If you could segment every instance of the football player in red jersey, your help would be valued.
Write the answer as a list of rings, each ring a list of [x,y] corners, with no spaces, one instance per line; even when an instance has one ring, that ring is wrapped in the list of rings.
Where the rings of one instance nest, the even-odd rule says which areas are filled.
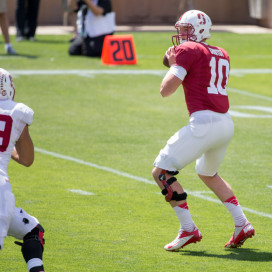
[[[8,165],[11,158],[18,163],[28,167],[34,162],[34,146],[30,136],[28,127],[32,124],[34,111],[22,103],[17,103],[13,101],[15,93],[15,88],[12,77],[8,71],[0,68],[0,250],[3,249],[4,241],[7,236],[12,236],[17,239],[22,240],[22,242],[14,242],[22,247],[21,250],[29,272],[44,272],[43,262],[42,259],[44,244],[43,234],[44,230],[37,219],[27,213],[22,209],[15,206],[15,199],[12,190],[7,171]]]
[[[191,162],[196,161],[196,171],[201,180],[211,189],[224,204],[231,214],[235,223],[235,231],[229,242],[224,246],[233,248],[240,247],[247,238],[251,238],[254,234],[254,229],[245,216],[229,184],[218,175],[218,169],[223,160],[226,149],[233,136],[234,128],[231,117],[228,112],[229,104],[226,88],[230,69],[229,54],[222,48],[208,45],[206,41],[211,35],[212,22],[208,15],[201,11],[191,10],[184,13],[176,23],[177,35],[172,36],[173,46],[168,49],[164,58],[164,64],[168,63],[170,68],[162,81],[160,91],[162,97],[167,97],[173,94],[181,84],[184,90],[186,103],[189,114],[189,124],[178,131],[170,138],[155,160],[152,174],[163,194],[174,210],[180,222],[180,229],[176,238],[164,247],[167,251],[175,251],[191,243],[196,243],[202,239],[202,235],[193,221],[186,202],[187,194],[174,176],[182,169]]]

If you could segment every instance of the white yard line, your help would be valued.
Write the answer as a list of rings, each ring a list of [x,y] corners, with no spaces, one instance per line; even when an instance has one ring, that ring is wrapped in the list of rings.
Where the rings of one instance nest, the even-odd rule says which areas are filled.
[[[232,75],[236,75],[253,74],[272,74],[272,69],[231,69],[230,74]]]
[[[165,70],[132,70],[134,69],[128,70],[118,70],[102,69],[100,70],[13,70],[9,71],[11,74],[16,76],[19,75],[80,75],[78,76],[85,75],[102,75],[106,74],[113,75],[150,75],[163,76],[165,75],[167,71]]]
[[[247,91],[231,88],[227,88],[227,90],[232,92],[244,95],[253,97],[264,100],[268,101],[272,101],[272,97],[265,96],[257,94],[252,93]]]
[[[15,76],[26,75],[69,75],[88,76],[99,75],[103,74],[112,75],[153,75],[162,77],[166,74],[167,70],[136,70],[130,69],[128,70],[124,69],[113,70],[109,69],[93,70],[88,70],[83,70],[11,70],[10,73]],[[272,69],[232,69],[231,72],[232,75],[258,74],[272,74]],[[258,98],[268,101],[272,101],[271,97],[264,96],[252,93],[242,90],[231,88],[227,89],[232,92],[241,94]]]
[[[68,191],[79,194],[84,195],[94,195],[94,193],[85,191],[78,189],[69,189]]]
[[[137,176],[132,175],[128,173],[124,172],[108,167],[102,166],[72,157],[52,152],[39,148],[35,148],[35,151],[58,158],[74,162],[80,164],[88,166],[94,168],[112,173],[134,180],[142,182],[149,184],[155,185],[157,184],[153,181]],[[197,191],[196,192],[192,191],[186,190],[188,194],[189,194],[204,200],[217,203],[221,203],[219,200],[209,197]],[[268,214],[244,207],[243,206],[243,210],[261,216],[269,218],[272,218],[272,214]]]
[[[88,162],[78,159],[68,156],[63,155],[53,152],[47,151],[43,149],[37,148],[34,150],[44,154],[50,155],[54,157],[60,158],[65,160],[72,161],[79,164],[85,165],[98,169],[113,173],[127,178],[132,179],[143,182],[156,185],[155,184],[155,182],[149,180],[141,177],[134,176],[130,174],[113,169],[108,167],[102,166],[92,163]]]
[[[272,118],[272,107],[268,107],[251,105],[242,105],[240,106],[231,106],[229,112],[232,116],[246,118]],[[246,109],[254,111],[258,111],[262,112],[269,113],[268,115],[259,114],[245,113],[233,110],[234,109]]]
[[[68,70],[10,70],[11,75],[56,75],[75,74],[73,75],[90,74],[94,75],[97,74],[118,74],[122,75],[127,74],[135,74],[139,75],[144,74],[142,75],[148,74],[163,76],[166,74],[167,70],[147,70],[125,69],[118,69],[114,70],[110,69],[92,70],[80,70],[76,69],[74,70],[70,70],[66,69]],[[272,69],[232,69],[230,73],[232,75],[238,75],[240,76],[248,74],[272,74]]]

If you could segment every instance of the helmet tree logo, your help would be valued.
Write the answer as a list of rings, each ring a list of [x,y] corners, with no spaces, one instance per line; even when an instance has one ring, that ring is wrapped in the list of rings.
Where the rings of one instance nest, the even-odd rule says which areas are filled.
[[[197,15],[199,20],[202,20],[198,23],[202,25],[206,24],[206,22],[205,15],[202,13],[198,13],[198,15]]]
[[[11,78],[11,74],[10,76],[9,74],[10,84],[13,90],[15,90],[15,88],[12,77]]]

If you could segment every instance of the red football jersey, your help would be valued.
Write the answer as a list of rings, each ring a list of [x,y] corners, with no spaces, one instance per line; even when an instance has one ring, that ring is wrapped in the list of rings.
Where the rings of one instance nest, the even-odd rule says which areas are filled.
[[[227,112],[229,108],[229,103],[226,89],[230,68],[229,57],[227,52],[223,48],[208,45],[203,43],[190,42],[186,42],[176,47],[175,52],[176,65],[182,66],[187,72],[187,74],[182,83],[184,90],[187,107],[190,115],[194,112],[204,110],[209,110],[221,113]]]

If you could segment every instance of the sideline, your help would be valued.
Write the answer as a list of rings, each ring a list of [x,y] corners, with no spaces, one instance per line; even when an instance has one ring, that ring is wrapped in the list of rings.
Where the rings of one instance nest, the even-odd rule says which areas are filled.
[[[240,94],[249,96],[258,98],[264,100],[268,101],[272,101],[272,97],[270,97],[266,96],[253,93],[243,90],[240,90],[232,88],[227,88],[227,90],[231,92]]]
[[[110,70],[112,69],[90,70],[80,70],[76,69],[74,70],[70,70],[66,69],[68,70],[10,70],[9,72],[13,75],[61,75],[72,74],[81,76],[82,75],[87,75],[112,74],[116,75],[118,74],[123,75],[130,74],[143,75],[147,74],[160,76],[164,76],[168,70],[167,69],[163,70],[150,70],[122,69]],[[272,74],[272,69],[232,69],[230,72],[231,75],[242,76],[248,74]]]
[[[241,34],[267,34],[272,33],[272,29],[260,26],[254,25],[221,25],[217,24],[212,26],[212,32],[227,32]],[[176,29],[175,29],[173,24],[169,25],[116,25],[116,32],[172,32],[176,33]],[[74,26],[52,25],[48,26],[38,25],[36,32],[37,35],[63,35],[72,34],[74,30]],[[9,26],[9,31],[10,35],[16,35],[16,26]]]
[[[121,69],[111,70],[113,69],[90,70],[81,70],[73,69],[71,70],[11,70],[10,73],[15,76],[42,75],[75,75],[85,77],[92,77],[95,75],[152,75],[161,77],[165,76],[167,70],[151,70]],[[241,76],[247,74],[272,74],[272,69],[235,69],[231,70],[232,75]],[[272,101],[272,97],[270,97],[253,93],[243,90],[239,90],[234,88],[228,87],[228,91],[248,96],[253,97],[267,101]],[[272,118],[272,114],[266,115],[250,114],[232,110],[232,106],[229,111],[232,116],[246,118]],[[263,111],[263,108],[258,110]]]
[[[80,76],[105,75],[105,74],[110,75],[153,75],[163,77],[167,72],[167,70],[147,70],[119,69],[113,70],[109,69],[93,70],[80,70],[77,69],[73,70],[10,70],[10,73],[15,76],[41,75],[76,75]],[[240,76],[248,74],[272,74],[272,69],[231,69],[231,74]],[[258,98],[268,101],[272,101],[272,97],[251,93],[247,91],[235,89],[235,88],[228,87],[228,90],[235,93],[241,94]]]
[[[58,158],[74,162],[80,164],[88,166],[94,168],[112,173],[134,180],[142,182],[153,185],[157,184],[153,181],[137,176],[132,175],[128,173],[124,172],[108,167],[102,166],[92,163],[84,161],[79,159],[64,155],[53,152],[48,151],[40,148],[35,148],[35,151]],[[202,193],[198,191],[197,192],[191,191],[190,191],[186,189],[187,193],[194,196],[202,199],[208,201],[222,204],[219,200],[206,196],[202,195]],[[272,218],[272,214],[265,213],[244,207],[242,207],[243,210],[257,215],[269,218]]]
[[[21,75],[76,75],[80,76],[93,75],[102,75],[106,74],[113,75],[146,75],[146,74],[150,75],[163,76],[166,74],[167,70],[132,70],[134,69],[128,70],[123,70],[119,69],[115,70],[108,69],[94,70],[70,70],[66,69],[68,70],[11,70],[9,71],[11,74],[16,76]],[[272,70],[271,68],[271,72],[272,74]]]

